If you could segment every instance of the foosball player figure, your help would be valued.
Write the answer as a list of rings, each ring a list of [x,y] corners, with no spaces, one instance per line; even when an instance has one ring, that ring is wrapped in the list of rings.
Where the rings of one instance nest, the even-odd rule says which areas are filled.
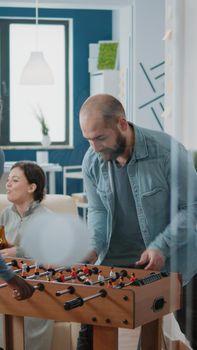
[[[114,271],[114,267],[111,267],[110,274],[109,275],[112,280],[116,280],[116,272]]]
[[[84,282],[85,285],[91,285],[92,283],[91,278],[90,280],[89,274],[87,274]]]
[[[49,283],[51,280],[49,273],[46,275],[46,279]]]
[[[63,272],[64,271],[59,271],[61,272],[58,272],[56,280],[59,282],[65,282],[65,278]]]
[[[27,276],[27,264],[23,262],[22,263],[22,267],[21,276],[22,278],[26,278]]]
[[[51,281],[52,275],[53,277],[53,272],[54,270],[49,268],[47,271],[46,279],[47,281]]]
[[[75,268],[74,266],[71,270],[71,276],[73,283],[77,278],[77,273]]]
[[[136,277],[134,272],[132,272],[129,279],[130,282],[133,283],[136,281]]]
[[[38,279],[39,275],[39,264],[36,262],[35,265],[34,274]]]
[[[19,265],[20,268],[22,268],[22,266],[24,262],[25,261],[21,260],[18,265]]]
[[[117,286],[119,287],[123,287],[125,285],[123,276],[120,276],[119,281]]]
[[[103,285],[104,283],[104,277],[102,273],[102,270],[99,270],[98,275],[98,281],[100,285]]]
[[[107,284],[107,288],[113,288],[113,283],[111,279],[110,279]]]
[[[88,267],[87,268],[87,264],[86,263],[83,267],[83,269],[82,269],[84,274],[86,275],[90,275],[90,271]]]

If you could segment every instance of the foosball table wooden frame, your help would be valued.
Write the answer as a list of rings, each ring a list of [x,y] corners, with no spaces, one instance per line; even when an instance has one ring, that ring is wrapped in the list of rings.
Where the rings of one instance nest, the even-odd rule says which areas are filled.
[[[93,325],[93,350],[118,350],[118,328],[124,328],[133,329],[141,325],[141,350],[161,350],[161,331],[162,317],[167,314],[175,311],[180,308],[181,288],[181,282],[179,274],[175,273],[165,274],[142,270],[114,268],[118,277],[123,275],[121,273],[126,271],[127,276],[119,282],[117,277],[117,281],[112,288],[108,288],[107,283],[109,276],[110,268],[105,266],[99,266],[105,279],[103,283],[99,283],[97,274],[91,274],[91,285],[84,284],[82,279],[75,281],[69,279],[69,273],[65,274],[65,282],[49,281],[45,280],[39,276],[37,279],[32,278],[31,271],[29,278],[27,275],[27,282],[37,287],[40,282],[44,287],[43,291],[36,290],[31,298],[23,301],[18,301],[13,298],[11,289],[7,287],[3,281],[0,287],[0,313],[4,315],[4,350],[24,350],[24,318],[25,316],[88,324]],[[134,283],[129,282],[129,277],[134,271],[136,278]],[[95,271],[95,266],[88,265],[89,271]],[[76,265],[76,269],[79,269],[81,265]],[[65,271],[61,267],[58,271]],[[27,260],[30,265],[34,263]]]

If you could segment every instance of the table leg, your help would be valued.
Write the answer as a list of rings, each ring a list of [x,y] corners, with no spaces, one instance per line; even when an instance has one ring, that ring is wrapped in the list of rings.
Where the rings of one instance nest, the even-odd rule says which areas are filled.
[[[55,172],[51,171],[49,173],[49,194],[55,194],[56,192],[56,186],[55,179],[56,181],[55,176]]]
[[[23,316],[3,315],[4,317],[4,350],[24,350],[25,348],[24,333],[24,318]]]
[[[141,350],[161,350],[162,338],[162,319],[159,319],[155,320],[142,326],[141,333]]]
[[[105,327],[101,326],[94,326],[93,329],[93,349],[96,350],[118,350],[118,328]]]

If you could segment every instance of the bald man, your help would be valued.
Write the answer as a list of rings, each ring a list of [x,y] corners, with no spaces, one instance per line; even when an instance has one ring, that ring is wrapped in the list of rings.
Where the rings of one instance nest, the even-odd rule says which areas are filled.
[[[127,121],[124,108],[120,102],[112,96],[104,94],[100,94],[88,98],[81,107],[80,114],[80,125],[84,138],[91,144],[84,158],[82,167],[85,186],[88,199],[88,224],[92,237],[93,250],[88,258],[90,263],[124,267],[139,267],[145,265],[145,269],[158,270],[164,269],[178,271],[182,273],[184,285],[197,287],[196,231],[197,213],[197,176],[193,163],[188,164],[188,154],[184,147],[165,133],[141,128]],[[197,349],[197,336],[195,320],[197,316],[197,301],[194,294],[192,300],[193,311],[189,315],[185,313],[186,308],[185,304],[179,315],[178,320],[182,330],[187,336],[191,343],[193,349]],[[176,159],[178,166],[177,177],[172,186],[171,151],[172,143],[176,153]],[[172,208],[171,196],[173,190],[177,200],[176,206]],[[171,248],[176,254],[176,266],[172,266],[173,260]],[[190,332],[186,332],[186,322],[192,322]],[[193,192],[188,194],[188,182],[192,183]],[[190,218],[190,224],[188,229],[188,214]]]

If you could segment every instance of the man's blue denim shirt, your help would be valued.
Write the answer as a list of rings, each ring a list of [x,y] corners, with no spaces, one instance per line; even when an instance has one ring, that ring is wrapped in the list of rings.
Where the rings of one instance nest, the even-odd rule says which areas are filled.
[[[135,144],[132,158],[128,164],[127,169],[130,182],[136,206],[137,214],[142,235],[146,247],[160,250],[166,258],[166,263],[164,269],[170,271],[177,271],[182,273],[183,281],[185,285],[197,271],[196,245],[197,227],[197,176],[192,159],[184,147],[166,133],[145,129],[133,125],[135,136]],[[92,244],[98,255],[97,265],[102,262],[108,250],[112,231],[112,227],[114,208],[114,195],[112,170],[110,161],[106,161],[90,147],[85,156],[83,162],[83,171],[85,186],[88,198],[88,226],[92,236]]]

